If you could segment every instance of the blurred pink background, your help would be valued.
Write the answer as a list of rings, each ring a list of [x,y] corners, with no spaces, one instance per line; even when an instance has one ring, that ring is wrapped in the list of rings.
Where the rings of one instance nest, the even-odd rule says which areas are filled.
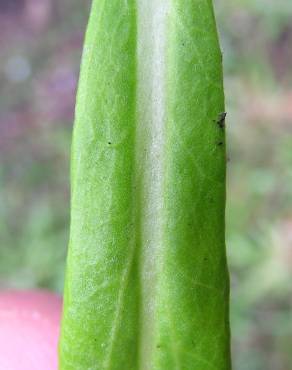
[[[43,291],[28,291],[24,292],[8,291],[0,293],[0,370],[58,370],[58,365],[57,352],[62,298],[54,294]]]

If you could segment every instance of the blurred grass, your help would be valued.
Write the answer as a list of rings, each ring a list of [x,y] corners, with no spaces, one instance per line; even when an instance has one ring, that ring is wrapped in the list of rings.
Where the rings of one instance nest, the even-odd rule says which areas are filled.
[[[228,165],[227,244],[232,282],[231,321],[232,325],[234,370],[287,370],[292,368],[291,340],[292,336],[291,304],[292,250],[292,76],[291,72],[292,58],[292,4],[290,0],[215,0],[224,58],[227,110],[228,154],[230,158]],[[21,288],[44,287],[62,292],[69,220],[69,161],[75,90],[80,60],[83,35],[87,19],[90,1],[66,0],[54,1],[12,0],[10,8],[7,2],[0,2],[1,35],[0,40],[0,187],[0,283],[2,288]]]

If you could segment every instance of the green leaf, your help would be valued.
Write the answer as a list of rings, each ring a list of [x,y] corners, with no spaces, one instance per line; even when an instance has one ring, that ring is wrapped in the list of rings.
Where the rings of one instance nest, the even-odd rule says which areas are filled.
[[[72,170],[71,227],[64,300],[64,307],[60,345],[60,370],[230,370],[228,306],[229,286],[225,252],[225,166],[224,101],[221,58],[211,0],[94,0],[85,42],[78,93],[72,153]]]

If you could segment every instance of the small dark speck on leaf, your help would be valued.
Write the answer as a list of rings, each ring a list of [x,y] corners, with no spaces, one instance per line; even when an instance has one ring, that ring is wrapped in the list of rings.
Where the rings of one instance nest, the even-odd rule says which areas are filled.
[[[214,122],[216,122],[221,129],[224,129],[225,127],[225,121],[227,114],[226,112],[223,112],[219,114],[217,120],[214,120]]]
[[[159,344],[156,346],[159,350],[161,347],[161,345]]]
[[[219,141],[217,145],[219,146],[222,146],[223,144],[222,140],[220,143]]]
[[[109,142],[107,143],[110,145],[113,143]]]

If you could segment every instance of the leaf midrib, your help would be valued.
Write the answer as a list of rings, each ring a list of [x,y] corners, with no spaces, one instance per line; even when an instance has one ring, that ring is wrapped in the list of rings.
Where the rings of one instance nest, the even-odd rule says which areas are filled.
[[[166,89],[165,77],[166,55],[166,21],[169,4],[169,0],[137,0],[137,112],[135,154],[136,194],[138,201],[136,210],[137,234],[137,242],[139,250],[139,262],[141,298],[140,314],[139,361],[139,370],[153,370],[153,351],[155,347],[155,305],[158,292],[157,279],[159,273],[158,269],[161,265],[163,193],[165,131],[166,107],[166,99],[165,95]]]

